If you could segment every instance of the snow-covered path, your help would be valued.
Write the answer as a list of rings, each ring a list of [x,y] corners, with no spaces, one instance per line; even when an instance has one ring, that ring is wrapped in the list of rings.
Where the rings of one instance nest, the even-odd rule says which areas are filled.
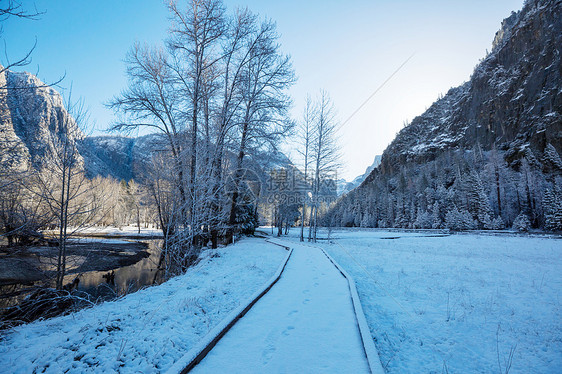
[[[347,281],[320,249],[292,244],[293,253],[280,279],[266,295],[238,322],[231,329],[192,371],[192,373],[215,373],[219,372],[240,373],[262,373],[266,372],[285,373],[301,372],[306,373],[369,373],[369,368],[359,332]]]

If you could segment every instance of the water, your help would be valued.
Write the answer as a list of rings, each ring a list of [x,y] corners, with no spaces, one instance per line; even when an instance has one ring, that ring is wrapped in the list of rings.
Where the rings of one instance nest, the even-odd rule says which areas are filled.
[[[161,240],[147,240],[143,242],[149,243],[148,251],[150,256],[141,260],[134,264],[107,271],[92,271],[83,273],[78,276],[79,281],[78,285],[76,289],[87,293],[91,295],[95,298],[109,299],[136,291],[144,287],[159,283],[161,280],[161,274],[157,272],[158,262],[160,257],[161,249],[160,251]],[[65,277],[65,284],[71,283],[77,276],[76,274],[71,274]]]
[[[78,274],[77,273],[65,275],[64,284],[71,284],[77,277],[79,281],[75,289],[89,294],[95,299],[109,300],[138,290],[144,287],[159,283],[162,279],[160,272],[157,272],[158,263],[160,257],[162,240],[153,239],[149,240],[137,240],[148,244],[147,252],[149,253],[149,257],[144,258],[132,265],[124,266],[108,271],[90,271]],[[24,284],[16,284],[0,286],[0,308],[8,307],[16,304],[37,288],[44,285],[44,281]],[[52,267],[52,259],[44,258],[40,260],[43,270]],[[80,263],[84,261],[84,257],[82,257],[74,262]],[[54,283],[49,285],[54,288]]]

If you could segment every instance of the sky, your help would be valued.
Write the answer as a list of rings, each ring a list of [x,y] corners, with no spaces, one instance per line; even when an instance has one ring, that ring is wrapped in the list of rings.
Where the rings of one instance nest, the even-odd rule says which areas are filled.
[[[440,95],[468,80],[475,66],[491,47],[493,38],[503,19],[522,7],[524,0],[429,0],[425,1],[409,0],[225,0],[226,8],[247,7],[256,13],[276,21],[283,52],[291,56],[298,80],[290,92],[294,100],[292,114],[296,120],[300,119],[306,95],[316,96],[321,89],[328,91],[335,105],[338,120],[343,124],[339,133],[343,165],[338,175],[350,180],[364,172],[376,155],[381,154],[406,122],[423,113]],[[2,64],[22,56],[36,43],[31,63],[22,69],[38,75],[44,82],[54,82],[65,76],[57,89],[64,94],[72,85],[72,97],[82,97],[95,125],[94,135],[103,134],[116,115],[103,105],[127,86],[124,57],[135,41],[158,44],[166,38],[169,21],[165,0],[94,1],[58,0],[23,0],[24,6],[31,10],[35,7],[43,13],[35,20],[8,19],[2,23],[3,32],[1,36],[5,51],[0,58]],[[351,115],[411,56],[408,61],[356,114]],[[284,151],[295,158],[296,152],[285,145]]]

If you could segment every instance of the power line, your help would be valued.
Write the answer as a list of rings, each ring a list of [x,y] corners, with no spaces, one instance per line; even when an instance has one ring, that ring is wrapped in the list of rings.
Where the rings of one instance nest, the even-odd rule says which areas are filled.
[[[417,52],[414,52],[380,85],[354,112],[339,126],[339,130],[340,129],[346,124],[373,98],[391,79],[410,61],[415,54]]]

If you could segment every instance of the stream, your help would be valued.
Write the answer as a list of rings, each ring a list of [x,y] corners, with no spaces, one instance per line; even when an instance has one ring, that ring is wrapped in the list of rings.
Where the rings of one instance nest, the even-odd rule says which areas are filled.
[[[95,299],[109,300],[138,290],[144,287],[159,283],[161,278],[157,270],[160,253],[161,239],[137,239],[119,240],[99,238],[80,238],[74,245],[68,256],[68,273],[64,279],[64,284],[70,284],[75,282],[73,289],[87,293]],[[0,271],[7,269],[16,275],[12,281],[8,280],[0,283],[0,309],[15,305],[37,288],[45,285],[54,287],[53,281],[48,279],[53,277],[54,262],[53,255],[57,249],[44,247],[33,247],[25,250],[15,255],[8,255],[0,256],[0,264],[4,261],[4,269],[0,266]],[[31,273],[27,280],[23,274],[27,271]],[[21,275],[22,279],[18,280]]]
[[[76,289],[87,293],[96,298],[111,299],[117,296],[122,296],[140,289],[157,283],[161,280],[156,273],[160,254],[160,248],[161,240],[143,240],[148,246],[149,257],[144,258],[131,265],[121,267],[107,271],[90,271],[82,273],[78,275],[79,282]],[[77,276],[77,274],[70,274],[65,277],[65,284],[71,283]]]

